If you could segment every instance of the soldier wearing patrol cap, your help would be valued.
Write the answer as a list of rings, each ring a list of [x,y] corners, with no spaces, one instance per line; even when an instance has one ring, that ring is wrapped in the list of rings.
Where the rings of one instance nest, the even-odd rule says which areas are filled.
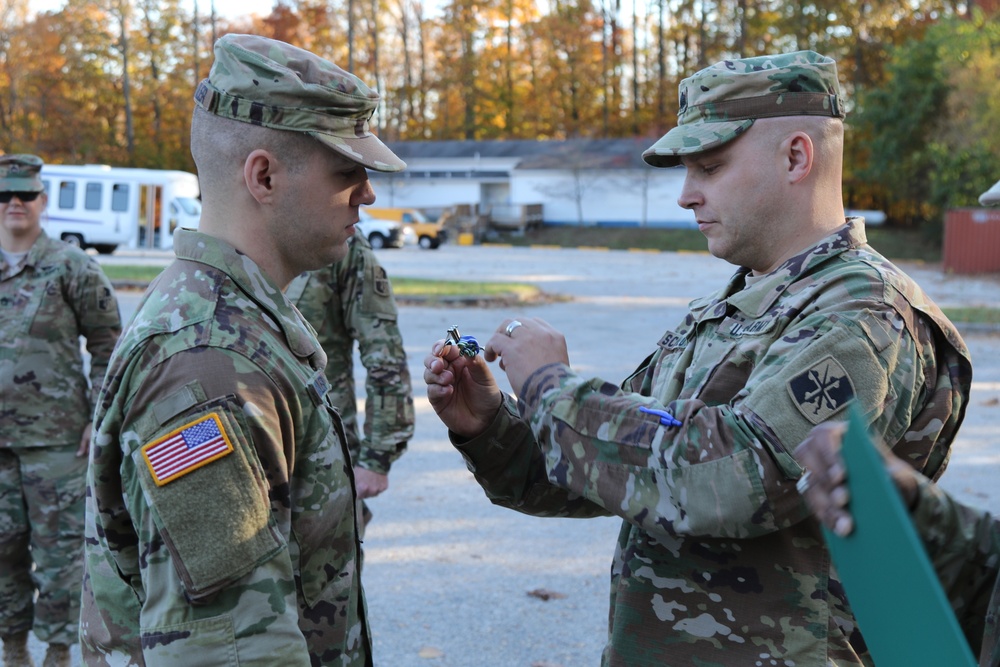
[[[970,355],[955,328],[909,277],[866,244],[863,219],[845,217],[841,194],[844,106],[833,59],[809,51],[719,62],[680,82],[679,124],[643,154],[649,165],[687,167],[679,204],[693,211],[711,253],[740,267],[717,293],[693,301],[685,321],[667,332],[621,386],[571,369],[564,337],[538,318],[504,319],[480,356],[468,357],[438,341],[424,363],[429,399],[492,502],[543,516],[618,516],[624,519],[612,567],[610,628],[602,663],[632,667],[700,664],[863,665],[871,662],[827,553],[821,531],[796,492],[803,469],[790,454],[816,424],[844,418],[847,405],[857,405],[872,430],[913,466],[929,476],[940,475],[966,408],[971,384]],[[499,357],[518,401],[499,392],[487,363]]]
[[[40,224],[47,200],[40,174],[44,162],[35,155],[0,155],[0,628],[4,665],[22,667],[33,663],[26,644],[29,630],[48,645],[44,666],[69,665],[69,646],[77,642],[82,561],[85,480],[93,407],[121,326],[114,290],[96,261],[81,250],[47,236]],[[91,358],[88,372],[80,348],[81,335]]]
[[[114,355],[96,412],[96,434],[88,480],[86,571],[81,628],[84,661],[89,665],[274,665],[371,666],[371,637],[359,574],[361,562],[352,471],[342,424],[327,394],[326,357],[313,332],[281,291],[295,276],[343,258],[358,219],[358,206],[375,201],[366,168],[394,172],[406,166],[371,133],[368,122],[380,98],[355,76],[306,51],[260,36],[229,34],[215,44],[215,62],[196,92],[190,140],[202,190],[203,210],[199,231],[180,231],[175,238],[176,259],[149,288]]]

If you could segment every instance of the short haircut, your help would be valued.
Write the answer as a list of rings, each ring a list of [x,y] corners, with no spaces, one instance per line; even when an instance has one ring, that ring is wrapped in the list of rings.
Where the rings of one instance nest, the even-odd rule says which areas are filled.
[[[274,154],[285,164],[291,173],[298,173],[309,165],[309,159],[317,149],[325,149],[318,141],[306,134],[269,128],[216,116],[196,107],[192,116],[190,145],[192,156],[196,164],[202,191],[231,187],[242,180],[242,166],[250,153],[258,149],[264,149]]]

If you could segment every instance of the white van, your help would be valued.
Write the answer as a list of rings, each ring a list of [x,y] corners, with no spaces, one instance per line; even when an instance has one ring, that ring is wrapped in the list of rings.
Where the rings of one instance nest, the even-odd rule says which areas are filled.
[[[118,247],[157,249],[172,249],[173,235],[177,228],[197,228],[201,213],[200,192],[197,177],[185,171],[111,167],[106,165],[86,165],[80,166],[45,164],[40,172],[49,200],[42,224],[48,235],[84,248],[92,247],[102,254],[112,253]]]

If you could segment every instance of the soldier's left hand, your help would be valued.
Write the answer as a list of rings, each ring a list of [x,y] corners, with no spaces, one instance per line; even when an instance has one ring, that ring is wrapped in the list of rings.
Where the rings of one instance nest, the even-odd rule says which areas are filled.
[[[523,318],[504,320],[484,347],[484,359],[490,362],[500,358],[500,368],[505,371],[513,391],[518,394],[532,373],[542,366],[553,363],[561,363],[570,365],[565,337],[541,318],[521,317]]]
[[[92,424],[87,424],[81,437],[80,444],[76,453],[76,457],[86,457],[88,456],[92,435]]]
[[[388,479],[387,475],[356,466],[354,467],[355,485],[358,498],[361,499],[371,498],[377,496],[388,488]]]

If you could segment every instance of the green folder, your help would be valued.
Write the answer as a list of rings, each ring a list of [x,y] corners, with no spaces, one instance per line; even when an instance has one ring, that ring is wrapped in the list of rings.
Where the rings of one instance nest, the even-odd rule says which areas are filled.
[[[884,466],[882,457],[869,436],[863,420],[856,409],[851,412],[843,446],[855,530],[844,539],[823,528],[836,567],[865,640],[877,667],[975,667],[976,662],[899,494]]]

